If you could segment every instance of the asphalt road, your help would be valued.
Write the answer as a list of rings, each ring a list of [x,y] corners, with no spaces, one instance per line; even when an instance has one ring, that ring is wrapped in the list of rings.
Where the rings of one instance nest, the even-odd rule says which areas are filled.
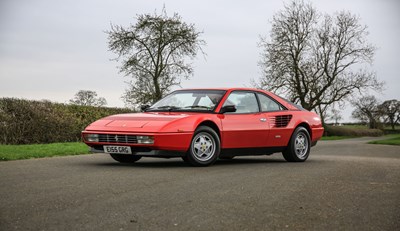
[[[220,161],[212,167],[204,168],[195,168],[187,165],[179,159],[143,159],[133,165],[122,165],[113,161],[109,156],[102,154],[0,162],[0,230],[196,230],[400,230],[400,147],[364,144],[370,138],[363,138],[340,141],[322,141],[314,148],[308,161],[304,163],[286,163],[280,153],[272,156],[242,157],[229,161]]]

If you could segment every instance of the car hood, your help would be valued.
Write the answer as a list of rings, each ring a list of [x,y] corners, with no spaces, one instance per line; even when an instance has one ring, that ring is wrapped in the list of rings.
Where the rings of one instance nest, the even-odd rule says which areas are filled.
[[[123,132],[159,132],[173,123],[179,123],[178,121],[187,119],[188,117],[192,117],[196,115],[192,115],[179,113],[171,113],[165,112],[155,113],[149,112],[151,113],[143,113],[121,114],[109,116],[102,119],[96,121],[89,125],[85,130],[86,131]],[[167,132],[176,132],[178,128],[172,131],[164,131]],[[184,130],[192,130],[187,128]]]

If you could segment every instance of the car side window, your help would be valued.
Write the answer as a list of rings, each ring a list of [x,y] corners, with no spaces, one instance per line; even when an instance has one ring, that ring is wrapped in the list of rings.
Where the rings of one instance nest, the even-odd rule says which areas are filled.
[[[260,103],[261,109],[261,111],[265,112],[272,111],[278,111],[283,110],[282,106],[281,106],[276,102],[267,96],[263,94],[257,93],[258,98]]]
[[[232,105],[233,105],[237,108],[236,112],[231,112],[236,114],[245,113],[255,113],[259,112],[259,109],[256,97],[254,93],[250,92],[234,91],[229,96],[226,101],[225,101],[223,106]]]

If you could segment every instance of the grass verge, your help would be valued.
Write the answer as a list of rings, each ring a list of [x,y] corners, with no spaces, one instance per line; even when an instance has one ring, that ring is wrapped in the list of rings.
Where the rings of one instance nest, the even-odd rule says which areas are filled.
[[[323,140],[340,140],[344,139],[357,138],[354,136],[324,136],[320,139]]]
[[[66,143],[59,143],[43,144],[21,145],[0,145],[0,161],[14,160],[35,158],[72,155],[87,154],[89,153],[88,148],[84,143],[78,142],[70,142]]]
[[[394,134],[392,135],[388,135],[386,137],[385,135],[386,139],[374,141],[368,142],[370,144],[376,144],[393,145],[400,145],[400,134]]]

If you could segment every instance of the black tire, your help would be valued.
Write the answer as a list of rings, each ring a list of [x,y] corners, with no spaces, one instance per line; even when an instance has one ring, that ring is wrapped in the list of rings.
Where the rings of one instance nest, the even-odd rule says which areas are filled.
[[[184,156],[180,158],[182,158],[182,159],[185,163],[189,163],[188,157],[186,156]]]
[[[194,134],[190,145],[189,150],[185,158],[186,158],[189,163],[194,166],[202,167],[212,165],[218,158],[220,151],[220,140],[218,134],[214,130],[209,127],[205,126],[201,126],[196,129]]]
[[[141,159],[141,156],[132,155],[118,154],[110,154],[111,157],[115,160],[121,163],[133,163]]]
[[[293,133],[288,146],[286,150],[282,153],[286,161],[291,162],[302,162],[306,161],[309,155],[311,146],[310,143],[310,137],[309,133],[306,128],[302,127],[297,127]]]

